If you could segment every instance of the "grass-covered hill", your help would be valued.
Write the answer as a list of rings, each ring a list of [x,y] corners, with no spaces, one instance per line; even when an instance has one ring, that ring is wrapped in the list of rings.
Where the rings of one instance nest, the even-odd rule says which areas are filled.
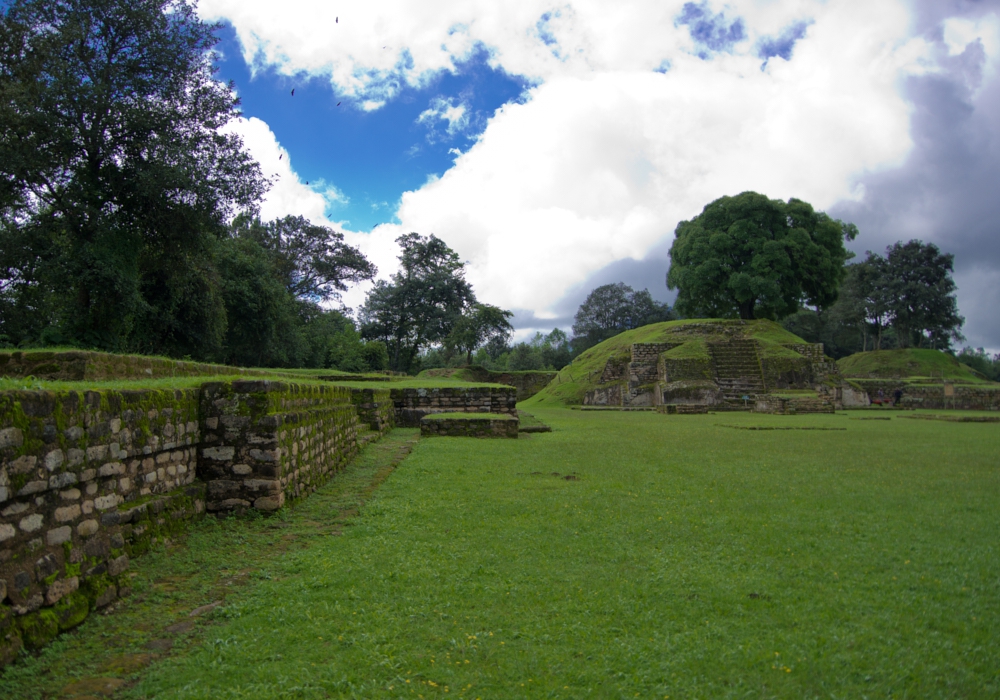
[[[883,350],[859,353],[843,358],[837,362],[841,374],[846,378],[859,379],[882,379],[937,380],[948,379],[965,383],[980,383],[986,381],[982,376],[950,355],[936,349],[905,349]]]
[[[652,324],[619,334],[585,351],[566,367],[540,392],[526,403],[534,405],[581,405],[586,393],[596,387],[607,362],[612,357],[627,357],[633,343],[651,343],[682,342],[680,346],[671,349],[668,355],[678,358],[708,357],[707,341],[724,339],[698,327],[704,324],[741,326],[744,336],[759,340],[765,356],[797,356],[793,351],[786,348],[782,344],[801,343],[807,342],[782,328],[779,324],[768,320],[745,321],[714,319],[692,319]]]

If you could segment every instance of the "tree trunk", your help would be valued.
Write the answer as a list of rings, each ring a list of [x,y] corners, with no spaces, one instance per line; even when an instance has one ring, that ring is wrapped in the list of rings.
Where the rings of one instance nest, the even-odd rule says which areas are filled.
[[[746,302],[740,303],[739,308],[740,318],[744,320],[755,320],[754,309],[756,299]]]

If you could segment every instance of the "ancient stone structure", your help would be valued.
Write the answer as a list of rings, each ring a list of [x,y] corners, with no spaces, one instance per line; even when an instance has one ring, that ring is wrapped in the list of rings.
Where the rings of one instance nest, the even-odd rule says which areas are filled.
[[[237,375],[258,376],[273,375],[274,371],[260,370],[135,355],[119,355],[90,351],[0,351],[0,376],[15,377],[31,377],[44,380],[77,381],[97,381],[119,379],[142,379],[146,378]]]
[[[959,384],[950,382],[926,383],[909,382],[898,379],[852,379],[848,381],[860,392],[863,392],[869,402],[879,400],[879,390],[883,391],[880,398],[885,401],[893,400],[897,391],[902,392],[898,407],[905,408],[979,410],[1000,411],[1000,384]]]
[[[413,388],[401,389],[389,388],[395,410],[395,418],[398,425],[405,427],[420,427],[422,417],[430,414],[459,412],[504,414],[516,417],[517,394],[514,388],[509,386],[481,387],[470,386],[450,388]]]
[[[358,447],[391,429],[398,422],[416,427],[425,415],[455,411],[485,416],[486,420],[458,422],[517,437],[516,388],[475,386],[447,389],[391,389],[385,385],[365,389],[265,380],[238,379],[181,390],[0,391],[0,667],[22,647],[37,648],[129,590],[126,573],[130,559],[183,529],[190,520],[208,512],[217,514],[248,509],[272,511],[315,490],[357,453]],[[443,424],[437,434],[470,434]]]
[[[822,344],[764,342],[745,333],[745,323],[719,321],[685,324],[669,335],[669,339],[658,343],[635,343],[628,354],[617,355],[608,359],[596,388],[586,394],[584,405],[649,406],[709,406],[719,410],[782,410],[788,405],[780,402],[758,402],[757,398],[782,389],[822,389],[839,383],[835,363],[824,357]],[[825,395],[815,399],[823,410],[833,410],[834,402]]]
[[[495,438],[511,438],[516,439],[518,435],[518,417],[507,414],[461,414],[450,413],[428,415],[420,420],[421,436],[441,436]]]
[[[195,481],[200,433],[197,389],[172,391],[70,392],[20,391],[0,393],[0,602],[7,598],[11,604],[0,604],[0,664],[10,660],[22,645],[40,647],[60,631],[78,625],[92,609],[102,607],[129,590],[125,573],[131,559],[205,511],[205,486]]]

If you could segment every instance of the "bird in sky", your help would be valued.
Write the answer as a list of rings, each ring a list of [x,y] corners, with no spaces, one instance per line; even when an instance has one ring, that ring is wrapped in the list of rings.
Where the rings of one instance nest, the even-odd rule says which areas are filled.
[[[280,154],[279,157],[279,161],[283,158],[283,154]]]
[[[294,87],[291,91],[291,96],[294,96],[295,92],[295,91]]]
[[[336,106],[338,106],[338,108],[341,104],[341,102],[338,102]]]
[[[335,23],[339,23],[339,17],[338,15],[335,19]]]

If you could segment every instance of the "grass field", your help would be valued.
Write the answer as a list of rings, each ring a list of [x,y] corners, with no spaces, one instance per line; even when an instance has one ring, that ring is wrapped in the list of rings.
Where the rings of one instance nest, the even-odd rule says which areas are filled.
[[[43,687],[63,687],[73,677],[120,676],[132,682],[115,697],[182,698],[583,698],[984,698],[1000,696],[1000,425],[914,420],[870,412],[791,417],[738,414],[684,416],[547,409],[536,405],[530,410],[554,431],[508,440],[441,438],[422,440],[345,527],[346,484],[367,484],[380,469],[373,461],[415,436],[398,430],[325,488],[280,518],[197,526],[184,547],[136,561],[137,593],[122,611],[91,623],[0,678],[0,697],[41,697]],[[195,606],[219,597],[218,568],[246,582],[228,589],[224,605],[132,676],[100,658],[143,651],[144,644]],[[168,594],[171,556],[202,588],[199,598],[185,598],[176,581]],[[147,631],[120,627],[140,611]],[[806,430],[740,430],[728,426],[813,428]],[[283,547],[282,527],[297,539]],[[97,634],[106,649],[86,646]]]

